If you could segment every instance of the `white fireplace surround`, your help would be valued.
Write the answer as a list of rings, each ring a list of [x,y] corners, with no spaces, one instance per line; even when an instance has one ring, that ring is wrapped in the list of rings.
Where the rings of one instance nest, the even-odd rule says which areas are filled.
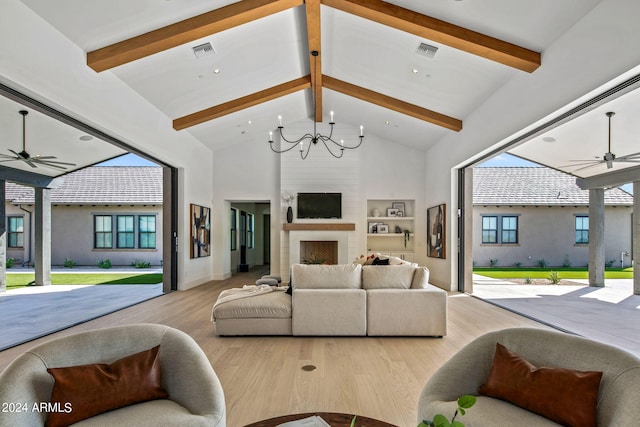
[[[301,262],[300,257],[300,243],[306,241],[336,241],[338,244],[338,264],[349,264],[348,254],[349,242],[349,232],[341,231],[308,230],[302,231],[293,231],[289,231],[289,259],[291,264],[297,263]]]

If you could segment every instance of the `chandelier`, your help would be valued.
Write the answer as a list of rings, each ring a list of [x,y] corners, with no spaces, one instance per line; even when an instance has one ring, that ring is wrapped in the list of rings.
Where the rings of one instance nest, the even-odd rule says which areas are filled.
[[[336,158],[342,158],[345,149],[356,149],[361,145],[364,137],[363,126],[360,126],[360,130],[359,141],[354,145],[345,145],[343,138],[339,142],[333,139],[334,123],[334,112],[330,111],[330,130],[328,136],[322,134],[317,131],[317,122],[313,119],[313,133],[307,133],[297,139],[289,139],[284,136],[283,132],[284,128],[281,115],[278,116],[278,122],[277,133],[279,134],[281,143],[285,142],[289,145],[284,148],[276,149],[273,144],[273,132],[269,131],[269,145],[272,151],[280,154],[290,151],[298,146],[302,160],[306,159],[312,146],[322,143],[331,155]],[[314,50],[310,53],[313,57],[314,75],[314,84],[311,91],[314,92],[316,87],[316,75],[317,77],[316,58],[319,52]],[[313,98],[313,112],[315,113],[316,104],[315,99],[315,94],[312,94]]]

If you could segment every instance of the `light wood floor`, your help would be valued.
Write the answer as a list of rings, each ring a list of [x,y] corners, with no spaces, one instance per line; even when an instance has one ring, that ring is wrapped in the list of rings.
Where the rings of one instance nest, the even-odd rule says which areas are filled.
[[[258,420],[291,413],[318,411],[355,413],[386,421],[402,427],[416,427],[417,400],[424,384],[436,369],[458,350],[477,336],[492,330],[522,326],[545,328],[541,324],[463,294],[451,294],[449,298],[449,314],[448,335],[443,338],[382,338],[224,337],[217,337],[209,320],[212,305],[221,290],[254,282],[263,271],[237,274],[225,281],[214,281],[187,291],[174,292],[0,353],[0,371],[22,352],[39,343],[76,332],[111,326],[144,322],[165,324],[187,332],[197,341],[207,355],[223,386],[227,407],[227,426],[239,427]],[[313,371],[301,370],[304,365],[317,366]]]

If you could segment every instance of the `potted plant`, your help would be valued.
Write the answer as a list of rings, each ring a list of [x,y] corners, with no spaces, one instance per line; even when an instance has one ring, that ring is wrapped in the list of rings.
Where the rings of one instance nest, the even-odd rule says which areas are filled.
[[[465,415],[467,409],[471,408],[476,402],[476,397],[471,395],[464,395],[458,398],[457,403],[458,406],[450,422],[443,414],[438,414],[434,416],[433,420],[423,420],[417,427],[464,427],[463,423],[455,420],[458,414]]]

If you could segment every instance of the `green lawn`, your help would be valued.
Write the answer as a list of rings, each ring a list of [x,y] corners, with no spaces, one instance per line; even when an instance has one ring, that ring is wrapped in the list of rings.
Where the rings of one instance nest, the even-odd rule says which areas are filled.
[[[588,279],[588,270],[585,268],[566,268],[562,267],[554,268],[535,268],[485,267],[477,267],[473,269],[474,273],[488,277],[499,279],[520,278],[524,278],[529,277],[533,279],[540,278],[548,278],[551,271],[559,272],[558,273],[562,279]],[[633,268],[629,267],[624,269],[616,268],[607,268],[605,271],[605,279],[629,279],[633,278]]]
[[[101,284],[105,285],[112,284],[154,284],[162,282],[162,274],[158,273],[147,274],[129,273],[80,273],[76,274],[52,273],[51,278],[53,285],[94,285]],[[34,273],[7,273],[6,278],[7,290],[20,288],[28,285],[35,280]]]

